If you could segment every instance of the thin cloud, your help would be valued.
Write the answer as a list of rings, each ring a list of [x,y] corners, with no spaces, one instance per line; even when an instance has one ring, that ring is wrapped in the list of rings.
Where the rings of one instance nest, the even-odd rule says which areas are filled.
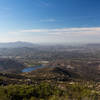
[[[69,38],[74,37],[79,37],[77,38],[81,37],[79,38],[86,37],[96,37],[94,36],[99,37],[100,35],[100,27],[94,27],[88,28],[85,27],[81,28],[65,28],[51,29],[36,29],[26,30],[22,30],[14,32],[9,32],[9,34],[24,35],[29,35],[30,32],[30,35],[35,36],[37,35],[41,37],[41,36],[44,37],[46,36],[51,37],[59,38],[59,39],[63,37],[64,38],[66,38],[71,37]]]
[[[44,42],[57,43],[63,43],[74,42],[72,43],[77,42],[77,43],[80,42],[84,43],[88,42],[86,43],[91,42],[100,42],[100,38],[99,40],[100,34],[100,27],[92,27],[88,28],[84,27],[82,28],[66,28],[50,29],[36,29],[26,30],[22,30],[14,32],[10,32],[8,33],[14,35],[12,36],[17,36],[18,39],[16,40],[20,39],[23,40],[30,41],[32,42],[33,40],[38,43],[42,42],[46,43]]]
[[[44,19],[40,20],[40,22],[56,22],[56,20],[54,19]]]
[[[49,3],[42,1],[41,3],[46,6],[49,6]]]
[[[40,32],[41,34],[43,32],[48,33],[52,33],[53,34],[54,32],[54,35],[56,31],[56,35],[58,33],[59,35],[59,32],[63,34],[63,33],[67,33],[65,34],[70,33],[76,33],[77,34],[78,33],[83,34],[81,33],[86,34],[90,33],[89,34],[91,33],[92,34],[99,33],[100,31],[100,27],[94,27],[88,28],[82,27],[84,28],[66,28],[52,29],[37,29],[23,30],[19,31],[19,33],[31,33],[29,32],[34,33]],[[15,32],[14,31],[14,33],[15,33]]]
[[[42,5],[47,7],[48,5],[49,7],[49,3],[46,1],[42,0],[38,0],[38,2]]]

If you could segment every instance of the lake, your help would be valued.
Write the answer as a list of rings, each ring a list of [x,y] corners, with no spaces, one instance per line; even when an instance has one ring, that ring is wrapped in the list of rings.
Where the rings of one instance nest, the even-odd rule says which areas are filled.
[[[39,65],[39,66],[32,67],[28,67],[23,69],[22,72],[30,72],[40,68],[41,68],[45,67],[43,65]]]

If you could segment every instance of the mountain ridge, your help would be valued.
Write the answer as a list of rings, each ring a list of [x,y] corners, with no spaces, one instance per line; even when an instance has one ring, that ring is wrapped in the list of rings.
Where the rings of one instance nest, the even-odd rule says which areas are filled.
[[[0,43],[0,48],[12,48],[25,47],[30,47],[37,46],[33,43],[29,42],[17,41],[15,42],[4,42]]]

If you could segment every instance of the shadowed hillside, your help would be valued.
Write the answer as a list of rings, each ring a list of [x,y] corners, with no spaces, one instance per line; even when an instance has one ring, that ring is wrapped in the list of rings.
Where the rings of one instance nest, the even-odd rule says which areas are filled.
[[[22,69],[25,68],[25,65],[21,63],[14,60],[8,59],[0,59],[0,72],[14,72],[12,73],[16,72],[15,73],[21,72]]]
[[[81,78],[80,77],[78,74],[72,71],[68,71],[67,69],[64,69],[60,67],[47,67],[45,68],[41,68],[27,74],[30,78],[31,77],[36,80],[41,81],[46,81],[44,80],[49,81],[56,81],[54,82],[59,81],[64,81],[62,82],[72,80],[76,78],[77,79]]]

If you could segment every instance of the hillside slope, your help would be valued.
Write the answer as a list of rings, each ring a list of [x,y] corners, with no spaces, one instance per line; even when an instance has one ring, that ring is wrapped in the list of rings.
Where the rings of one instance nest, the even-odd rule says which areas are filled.
[[[8,59],[0,59],[0,72],[15,72],[16,73],[21,72],[22,69],[25,68],[25,65],[21,63],[14,60]]]

